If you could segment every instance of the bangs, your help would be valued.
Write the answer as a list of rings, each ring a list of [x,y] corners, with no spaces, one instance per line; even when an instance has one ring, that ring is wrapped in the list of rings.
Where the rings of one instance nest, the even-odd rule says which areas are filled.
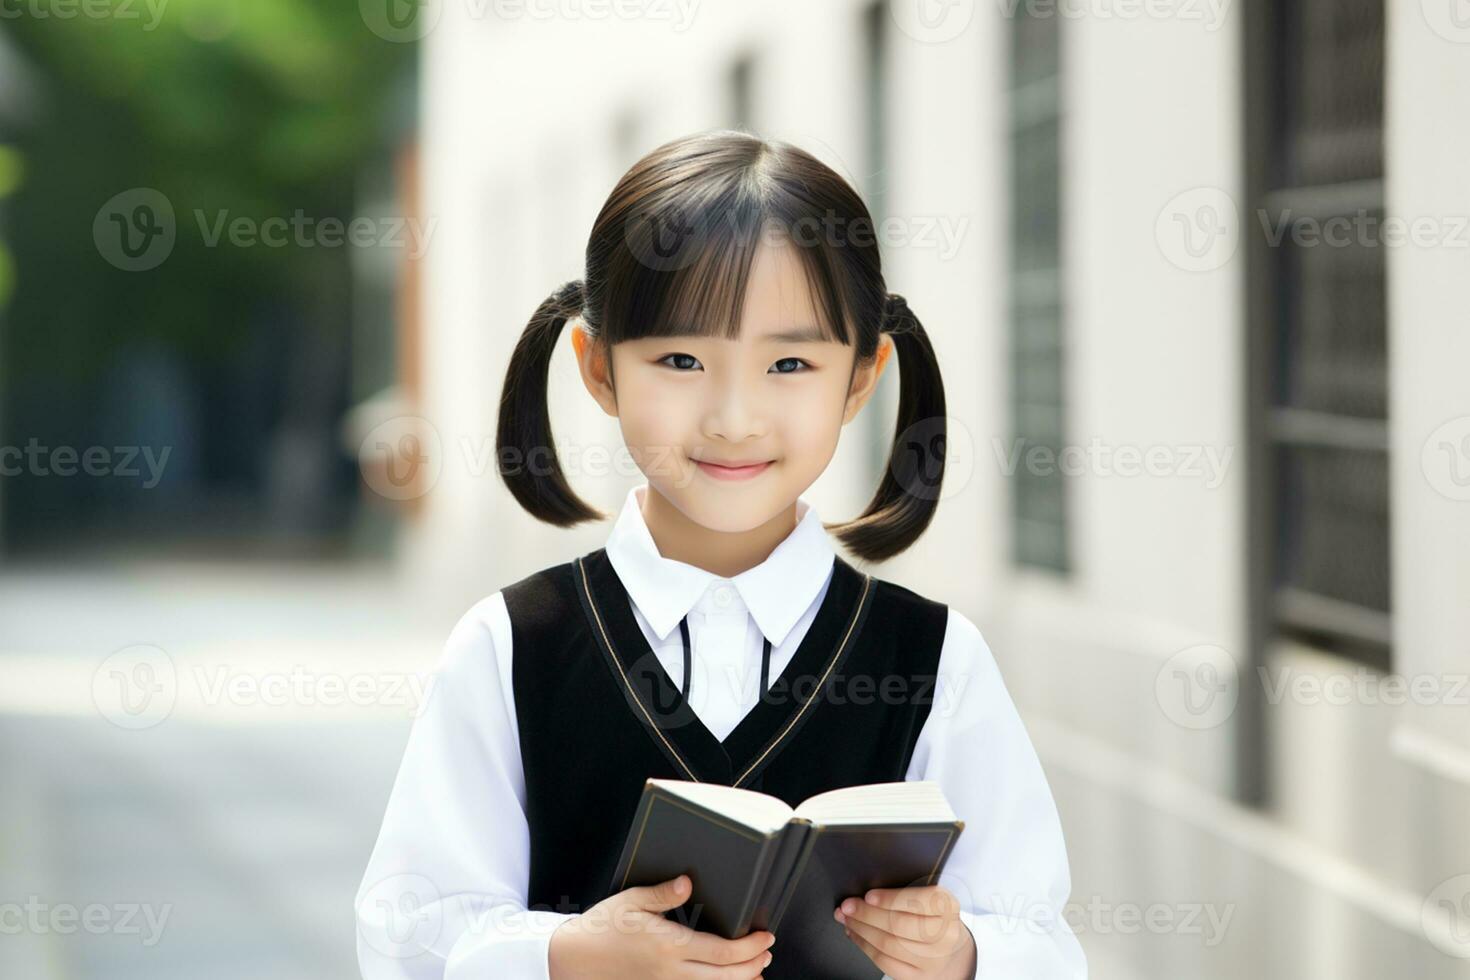
[[[750,182],[693,202],[676,193],[628,221],[622,245],[610,259],[610,283],[626,284],[609,295],[608,311],[629,311],[626,319],[609,315],[604,331],[610,343],[660,336],[702,336],[738,340],[746,293],[755,257],[761,246],[790,248],[799,262],[823,338],[847,345],[852,344],[852,327],[838,282],[840,272],[829,241],[793,241],[789,230],[817,220],[815,216],[803,216],[793,202],[779,200],[779,191],[766,187],[766,194],[777,193],[777,200],[764,199]]]

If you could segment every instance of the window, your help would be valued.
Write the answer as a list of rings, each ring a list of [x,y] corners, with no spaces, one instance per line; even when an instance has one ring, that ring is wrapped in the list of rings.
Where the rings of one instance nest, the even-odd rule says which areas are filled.
[[[863,20],[863,36],[865,69],[863,94],[865,115],[864,136],[865,171],[863,193],[875,225],[881,223],[886,212],[888,130],[886,101],[889,87],[887,60],[889,52],[889,30],[890,18],[886,0],[881,0],[865,8]]]
[[[1033,447],[1045,447],[1058,459],[1064,438],[1063,325],[1060,273],[1060,84],[1059,17],[1019,5],[1010,20],[1010,245],[1009,304],[1012,449],[1019,449],[1019,463],[1012,477],[1012,551],[1017,564],[1064,572],[1069,568],[1064,476],[1056,466],[1029,471],[1024,458]]]
[[[868,208],[875,233],[882,229],[887,214],[889,173],[889,124],[887,102],[890,93],[889,58],[891,54],[890,17],[887,0],[879,0],[866,6],[862,14],[862,57],[863,153],[860,191]],[[877,485],[890,461],[895,417],[898,403],[898,371],[895,364],[890,363],[865,409],[867,430],[867,466],[873,475],[872,484]],[[890,290],[903,294],[903,289],[891,281],[892,270],[886,263],[889,257],[879,246]]]
[[[751,55],[746,54],[737,58],[730,67],[728,77],[729,112],[733,128],[754,132],[753,88],[754,60]]]
[[[644,144],[645,136],[638,111],[631,107],[626,107],[617,113],[612,126],[611,137],[614,172],[610,179],[615,180],[636,162],[648,149]]]
[[[1384,0],[1263,0],[1248,29],[1249,211],[1247,220],[1250,298],[1249,360],[1252,377],[1250,426],[1254,476],[1251,491],[1253,610],[1257,642],[1287,637],[1386,669],[1390,639],[1387,319],[1385,248],[1378,237],[1384,212],[1383,172]]]

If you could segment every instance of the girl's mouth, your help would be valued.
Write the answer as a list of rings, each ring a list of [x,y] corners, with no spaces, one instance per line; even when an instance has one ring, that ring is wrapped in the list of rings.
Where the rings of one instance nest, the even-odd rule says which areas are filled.
[[[767,461],[738,465],[725,465],[703,460],[695,460],[700,469],[705,473],[717,479],[738,481],[748,479],[762,473],[773,461]]]

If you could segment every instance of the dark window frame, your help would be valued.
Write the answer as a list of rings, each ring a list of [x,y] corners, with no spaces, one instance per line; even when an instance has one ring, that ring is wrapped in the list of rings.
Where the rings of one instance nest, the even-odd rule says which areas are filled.
[[[1316,245],[1313,254],[1274,236],[1298,222],[1383,214],[1383,57],[1371,44],[1373,37],[1347,33],[1335,18],[1349,16],[1349,7],[1316,1],[1253,0],[1246,9],[1245,81],[1246,201],[1244,245],[1247,264],[1247,440],[1251,463],[1248,490],[1250,638],[1258,660],[1273,643],[1287,639],[1385,671],[1391,666],[1391,612],[1388,581],[1390,557],[1387,308],[1374,303],[1351,324],[1335,309],[1315,308],[1316,324],[1298,311],[1334,292],[1337,281],[1351,280],[1361,264],[1387,295],[1385,247]],[[1335,540],[1330,550],[1344,562],[1381,561],[1359,592],[1382,596],[1378,603],[1315,591],[1298,579],[1311,576],[1310,558],[1323,556],[1323,528],[1339,527],[1364,496],[1375,499],[1364,511],[1374,526],[1360,538],[1380,546],[1379,554],[1345,554]],[[1350,331],[1367,320],[1375,330],[1369,341],[1382,344],[1380,390],[1376,376],[1358,392],[1345,382],[1339,390],[1311,376],[1322,369],[1296,349],[1303,339],[1363,342]],[[1322,69],[1330,57],[1352,65],[1351,83],[1363,104],[1311,103],[1323,83],[1307,73]],[[1332,20],[1332,42],[1353,41],[1352,48],[1307,44],[1300,25],[1312,16]],[[1350,493],[1313,500],[1309,486],[1353,489],[1350,482],[1324,478],[1354,472],[1373,483],[1353,501]],[[1383,1],[1350,8],[1354,16],[1384,18]],[[1381,46],[1383,20],[1365,22]],[[1357,126],[1342,125],[1351,110]],[[1315,507],[1310,519],[1292,519]]]
[[[1061,88],[1064,69],[1059,16],[1031,13],[1023,4],[1009,20],[1007,97],[1009,149],[1008,172],[1008,311],[1011,450],[1018,449],[1016,470],[1010,476],[1010,543],[1012,564],[1062,575],[1070,574],[1073,565],[1068,515],[1070,504],[1066,478],[1057,465],[1031,473],[1026,456],[1033,447],[1049,449],[1053,460],[1060,458],[1066,439],[1066,312],[1063,292],[1061,170],[1064,153]]]

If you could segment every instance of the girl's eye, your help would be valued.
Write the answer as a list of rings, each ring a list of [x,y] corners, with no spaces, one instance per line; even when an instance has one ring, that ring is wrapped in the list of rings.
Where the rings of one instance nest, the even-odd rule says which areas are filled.
[[[682,359],[687,362],[693,362],[688,364],[671,364],[670,366],[680,370],[687,370],[699,365],[698,359],[690,355],[683,353],[672,353],[659,359],[658,363],[663,363],[667,362],[672,358]]]
[[[696,369],[700,366],[698,359],[692,355],[677,352],[666,355],[655,363],[665,364],[678,370],[683,371]],[[774,373],[796,373],[800,371],[810,369],[810,364],[802,359],[793,357],[789,357],[778,360],[773,367]]]

